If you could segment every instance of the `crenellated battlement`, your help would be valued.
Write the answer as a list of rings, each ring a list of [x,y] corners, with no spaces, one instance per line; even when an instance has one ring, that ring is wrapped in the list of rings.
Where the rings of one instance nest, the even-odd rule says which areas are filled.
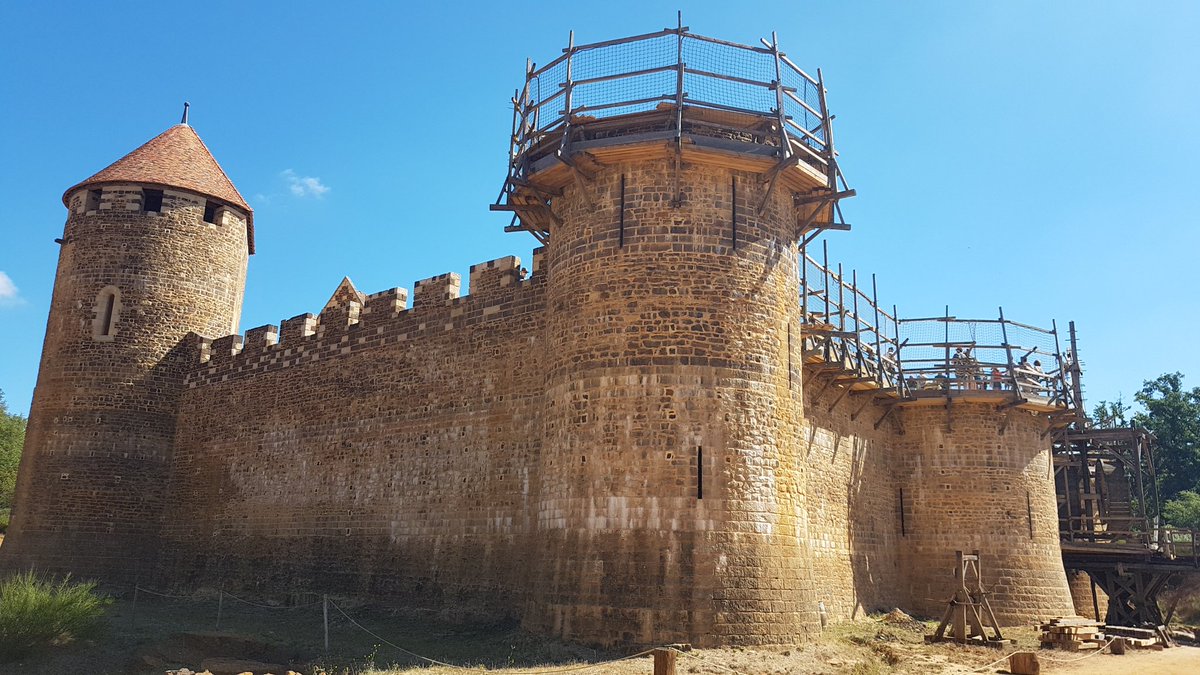
[[[111,217],[115,215],[141,214],[156,217],[176,217],[203,222],[212,227],[247,227],[247,214],[232,206],[191,191],[161,186],[136,184],[105,185],[74,190],[66,198],[71,220],[83,217]]]
[[[366,350],[430,335],[471,328],[476,325],[543,310],[543,274],[529,277],[518,256],[507,256],[470,267],[468,295],[460,295],[461,277],[456,273],[446,273],[414,282],[412,307],[408,307],[408,289],[394,288],[367,295],[357,290],[348,278],[344,278],[319,314],[306,313],[282,321],[279,326],[270,324],[246,330],[245,335],[228,335],[213,339],[198,336],[193,352],[197,359],[186,381],[190,388]],[[534,264],[540,268],[542,249],[534,251]]]

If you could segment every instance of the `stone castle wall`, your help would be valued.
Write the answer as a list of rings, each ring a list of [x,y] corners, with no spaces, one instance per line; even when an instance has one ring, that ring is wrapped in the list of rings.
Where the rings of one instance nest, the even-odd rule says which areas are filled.
[[[98,201],[87,189],[71,194],[38,379],[19,476],[13,522],[2,555],[10,566],[110,577],[134,576],[155,553],[158,520],[175,431],[179,390],[187,366],[177,346],[189,331],[224,334],[236,326],[245,282],[247,252],[245,215],[224,208],[212,224],[203,221],[205,197],[178,190],[164,190],[161,213],[144,213],[139,185],[110,185],[103,188]]]
[[[517,616],[533,562],[532,534],[543,383],[544,279],[519,280],[519,261],[511,257],[473,273],[471,296],[459,298],[457,274],[418,282],[412,309],[403,310],[403,291],[367,297],[364,308],[351,302],[330,306],[320,317],[302,316],[284,323],[278,343],[272,326],[249,331],[239,353],[235,338],[213,341],[209,359],[188,376],[169,492],[173,496],[164,518],[163,583],[223,583],[262,590],[309,589],[406,599],[418,605],[439,606],[448,600],[497,615]]]
[[[808,467],[808,545],[811,550],[816,599],[824,604],[831,620],[861,618],[865,613],[910,606],[902,582],[904,575],[897,551],[901,542],[896,480],[894,473],[896,426],[894,419],[885,419],[876,430],[875,425],[887,410],[878,404],[865,404],[861,397],[871,397],[872,391],[839,398],[840,390],[836,386],[821,394],[821,384],[806,383],[805,422],[802,439],[805,462]]]
[[[473,267],[466,297],[455,274],[417,281],[409,310],[403,289],[364,296],[344,281],[323,311],[230,336],[240,311],[246,259],[246,220],[228,208],[205,224],[203,197],[166,189],[162,214],[143,213],[138,186],[110,186],[94,210],[90,193],[73,195],[9,543],[0,552],[0,565],[51,568],[166,586],[216,585],[263,593],[314,591],[393,599],[485,618],[518,617],[531,629],[589,643],[765,644],[799,642],[818,629],[818,605],[835,621],[897,606],[937,616],[954,588],[954,551],[979,549],[996,614],[1004,624],[1071,613],[1071,599],[1060,557],[1044,420],[1024,412],[968,403],[892,411],[866,391],[844,396],[801,367],[800,294],[794,226],[806,216],[787,187],[769,193],[759,174],[717,161],[684,163],[678,177],[684,208],[673,207],[673,158],[649,155],[600,165],[587,180],[565,182],[552,204],[561,218],[548,247],[535,252],[531,279],[512,256]],[[115,289],[113,335],[96,335],[108,288]]]

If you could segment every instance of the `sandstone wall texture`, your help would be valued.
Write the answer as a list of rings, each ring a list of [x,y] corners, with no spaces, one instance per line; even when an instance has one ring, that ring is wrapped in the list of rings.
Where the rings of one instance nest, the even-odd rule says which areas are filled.
[[[859,619],[867,612],[910,606],[902,581],[904,573],[899,564],[900,531],[898,492],[894,470],[895,425],[888,419],[876,430],[873,425],[886,413],[882,405],[864,404],[863,397],[871,397],[870,390],[838,400],[840,392],[837,387],[817,397],[818,386],[807,382],[803,445],[808,472],[807,491],[808,545],[811,551],[816,599],[824,603],[830,620]]]
[[[345,280],[322,311],[236,334],[248,252],[246,218],[231,207],[204,222],[205,197],[165,188],[162,214],[144,210],[144,185],[110,185],[73,194],[9,539],[0,552],[0,566],[49,569],[177,588],[210,585],[261,593],[312,591],[387,598],[479,618],[518,617],[531,629],[589,643],[767,644],[800,642],[817,629],[820,604],[833,621],[897,606],[936,617],[954,590],[955,550],[980,550],[994,609],[1006,625],[1074,612],[1058,546],[1056,505],[1042,418],[975,403],[887,411],[867,393],[844,396],[819,381],[802,387],[799,285],[794,227],[805,214],[785,187],[769,192],[759,173],[714,163],[685,162],[678,177],[684,203],[675,208],[673,159],[648,153],[634,161],[612,160],[552,199],[560,218],[548,247],[535,252],[531,279],[512,256],[472,267],[467,297],[456,274],[417,281],[411,299],[400,288],[365,296]]]
[[[140,562],[152,559],[175,430],[179,390],[188,365],[181,358],[180,342],[190,331],[223,335],[236,327],[245,281],[247,250],[245,215],[225,208],[213,223],[203,222],[205,198],[185,191],[165,190],[160,213],[143,212],[143,191],[139,185],[105,185],[98,204],[86,188],[68,196],[70,214],[66,223],[39,374],[20,470],[13,523],[1,555],[8,566],[118,577],[138,575]]]
[[[284,322],[278,342],[274,325],[249,331],[243,345],[229,339],[213,341],[208,362],[190,375],[183,397],[170,488],[172,499],[164,519],[164,562],[160,569],[161,583],[217,583],[257,590],[306,589],[405,599],[422,606],[457,604],[497,616],[517,616],[534,560],[530,539],[541,432],[544,285],[541,278],[519,280],[519,260],[508,258],[473,274],[472,295],[459,299],[457,274],[418,282],[412,309],[404,310],[403,290],[375,294],[361,303],[337,298],[319,317],[306,315]]]
[[[790,352],[800,307],[791,197],[784,189],[776,193],[761,216],[755,210],[766,189],[754,174],[686,163],[681,178],[685,207],[672,209],[671,163],[665,160],[608,165],[588,183],[590,198],[571,185],[556,205],[564,219],[548,247],[547,379],[540,496],[536,508],[542,579],[526,620],[531,627],[599,642],[672,641],[731,643],[785,642],[801,638],[817,625],[804,523],[806,468],[799,441],[801,410],[799,362]],[[733,180],[739,183],[735,246]],[[622,176],[625,182],[623,239],[620,229]]]
[[[897,437],[894,464],[898,488],[902,491],[903,525],[899,548],[903,582],[912,608],[921,613],[940,616],[958,583],[953,577],[956,551],[980,551],[984,585],[991,592],[990,601],[1002,626],[1074,614],[1059,547],[1054,486],[1051,481],[1049,440],[1040,437],[1046,421],[1023,411],[1010,410],[1002,433],[1006,413],[984,404],[955,403],[949,415],[942,406],[905,409],[901,419],[905,434]]]

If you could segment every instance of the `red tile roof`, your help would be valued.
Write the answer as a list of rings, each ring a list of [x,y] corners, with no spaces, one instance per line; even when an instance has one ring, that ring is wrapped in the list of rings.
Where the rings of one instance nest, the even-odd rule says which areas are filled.
[[[186,189],[238,208],[246,212],[249,253],[254,253],[253,211],[221,168],[203,142],[192,128],[184,123],[173,126],[96,174],[67,190],[62,197],[65,205],[69,194],[86,186],[116,183],[141,183]]]

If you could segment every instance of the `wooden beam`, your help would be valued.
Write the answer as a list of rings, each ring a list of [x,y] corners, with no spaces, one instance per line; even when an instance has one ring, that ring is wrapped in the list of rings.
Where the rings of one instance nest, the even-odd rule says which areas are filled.
[[[837,200],[856,196],[856,190],[851,189],[833,193],[821,193],[793,198],[796,206],[828,200]]]

